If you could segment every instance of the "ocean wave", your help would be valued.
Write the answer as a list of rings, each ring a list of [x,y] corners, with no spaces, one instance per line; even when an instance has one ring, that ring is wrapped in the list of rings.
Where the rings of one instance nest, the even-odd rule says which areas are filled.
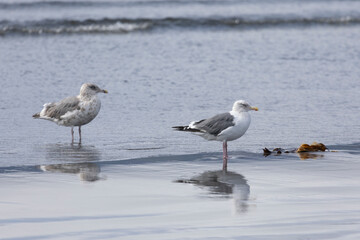
[[[323,25],[335,25],[335,26],[360,24],[360,17],[349,16],[331,17],[317,17],[313,18],[282,16],[276,16],[274,17],[267,17],[254,19],[250,18],[240,18],[236,17],[226,18],[172,18],[150,19],[146,18],[134,19],[118,18],[120,19],[111,19],[107,18],[101,19],[73,20],[49,20],[22,22],[0,21],[0,35],[17,34],[33,35],[48,34],[73,34],[106,33],[126,33],[138,31],[147,31],[157,29],[182,29],[233,28],[245,29],[260,28],[302,26]]]
[[[149,24],[145,22],[135,22],[116,20],[103,19],[101,20],[83,20],[85,21],[71,20],[60,21],[52,20],[47,20],[36,22],[14,23],[9,22],[5,21],[0,23],[0,35],[15,34],[35,35],[46,34],[69,34],[84,33],[82,34],[91,33],[125,33],[147,29],[149,26]]]

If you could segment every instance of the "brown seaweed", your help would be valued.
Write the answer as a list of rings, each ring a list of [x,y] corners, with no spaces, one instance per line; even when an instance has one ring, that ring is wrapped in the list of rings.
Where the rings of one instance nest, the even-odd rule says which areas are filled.
[[[286,150],[281,148],[275,148],[271,151],[267,148],[265,147],[263,150],[263,154],[264,156],[268,156],[272,154],[274,154],[278,155],[284,153],[299,153],[318,152],[320,151],[323,152],[329,149],[322,143],[313,142],[311,145],[307,144],[301,144],[299,148],[295,149]]]

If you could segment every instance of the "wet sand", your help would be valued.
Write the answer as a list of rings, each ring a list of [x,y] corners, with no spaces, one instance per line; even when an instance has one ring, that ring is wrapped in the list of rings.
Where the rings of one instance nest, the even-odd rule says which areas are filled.
[[[77,161],[82,152],[78,150],[67,151],[68,157],[73,156],[75,162],[71,163],[1,168],[0,183],[2,191],[0,229],[2,239],[252,239],[357,239],[360,235],[359,229],[360,223],[359,189],[360,185],[359,172],[360,168],[358,144],[343,146],[331,146],[339,152],[314,153],[311,158],[302,161],[297,154],[264,157],[260,153],[232,152],[227,173],[221,170],[221,152],[189,155],[165,156],[113,161]]]

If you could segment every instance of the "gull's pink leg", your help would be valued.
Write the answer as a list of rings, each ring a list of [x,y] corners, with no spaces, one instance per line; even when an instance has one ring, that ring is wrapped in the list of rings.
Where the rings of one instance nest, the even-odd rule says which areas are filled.
[[[72,145],[74,142],[74,131],[72,126],[71,128],[72,141]]]
[[[227,170],[227,162],[228,158],[227,147],[227,143],[226,139],[223,143],[223,170]]]
[[[79,126],[79,144],[81,144],[81,139],[82,141],[81,134],[81,126]]]

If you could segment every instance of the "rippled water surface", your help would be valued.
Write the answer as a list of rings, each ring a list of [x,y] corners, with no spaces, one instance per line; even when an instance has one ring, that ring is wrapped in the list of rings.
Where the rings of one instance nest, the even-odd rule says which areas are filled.
[[[358,239],[360,235],[359,201],[360,71],[360,1],[71,1],[15,1],[0,2],[0,182],[2,193],[1,201],[0,236],[5,239],[219,239]],[[102,107],[96,119],[82,128],[83,145],[71,144],[70,129],[45,121],[32,119],[31,115],[41,110],[43,104],[77,94],[83,82],[95,82],[110,93],[101,95]],[[245,99],[260,110],[252,113],[252,122],[248,131],[241,139],[229,143],[229,168],[227,173],[221,171],[222,143],[206,141],[194,135],[172,131],[171,126],[184,124],[230,110],[234,100]],[[262,149],[280,147],[290,149],[315,141],[322,142],[335,152],[263,156]]]

